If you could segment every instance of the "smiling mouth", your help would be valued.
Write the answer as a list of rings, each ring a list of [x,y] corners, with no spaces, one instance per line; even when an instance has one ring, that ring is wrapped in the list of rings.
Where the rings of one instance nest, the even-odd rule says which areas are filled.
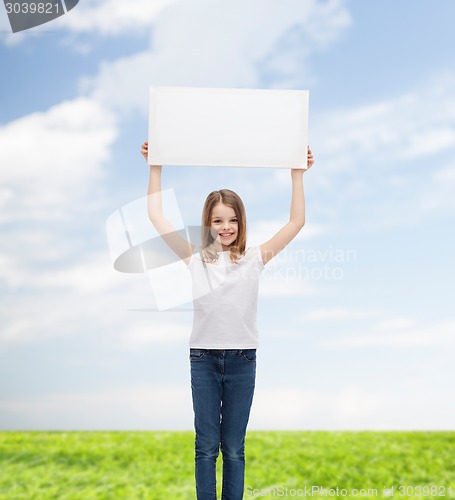
[[[226,237],[224,238],[232,236],[235,233],[219,233],[220,237]]]

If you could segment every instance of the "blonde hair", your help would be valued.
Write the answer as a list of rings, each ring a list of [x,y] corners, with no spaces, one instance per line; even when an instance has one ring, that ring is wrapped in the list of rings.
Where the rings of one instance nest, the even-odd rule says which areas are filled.
[[[246,246],[246,235],[247,231],[246,220],[246,214],[243,202],[237,193],[228,189],[221,189],[210,193],[207,197],[203,207],[202,218],[202,250],[204,261],[209,262],[213,262],[218,259],[218,255],[213,244],[214,239],[211,233],[211,220],[213,209],[217,204],[221,203],[233,209],[236,215],[238,222],[238,231],[236,240],[230,245],[230,257],[231,261],[236,262],[244,255]]]

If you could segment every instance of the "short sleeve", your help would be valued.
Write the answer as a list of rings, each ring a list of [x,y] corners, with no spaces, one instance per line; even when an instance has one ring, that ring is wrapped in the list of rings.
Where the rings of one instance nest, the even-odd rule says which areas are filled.
[[[249,258],[250,262],[254,262],[255,267],[260,271],[262,271],[264,267],[264,264],[262,258],[262,257],[259,245],[258,247],[250,247],[248,250]]]

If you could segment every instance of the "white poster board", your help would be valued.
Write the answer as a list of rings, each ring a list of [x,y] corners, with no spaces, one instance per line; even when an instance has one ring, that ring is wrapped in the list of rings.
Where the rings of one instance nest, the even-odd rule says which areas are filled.
[[[308,122],[308,112],[309,94],[308,90],[281,90],[179,87],[150,87],[149,125],[149,147],[148,164],[153,165],[173,165],[288,168],[307,168]]]

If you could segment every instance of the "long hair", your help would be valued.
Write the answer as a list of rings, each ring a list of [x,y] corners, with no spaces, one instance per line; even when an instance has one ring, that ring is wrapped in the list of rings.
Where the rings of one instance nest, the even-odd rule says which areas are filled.
[[[230,247],[230,257],[231,261],[236,262],[245,254],[247,228],[246,221],[246,214],[243,202],[237,193],[228,189],[222,189],[220,190],[211,192],[207,197],[203,207],[202,218],[202,249],[203,257],[206,262],[213,262],[217,260],[218,255],[213,244],[214,240],[210,230],[212,213],[215,206],[220,203],[230,207],[234,210],[238,223],[238,227],[237,238]]]

